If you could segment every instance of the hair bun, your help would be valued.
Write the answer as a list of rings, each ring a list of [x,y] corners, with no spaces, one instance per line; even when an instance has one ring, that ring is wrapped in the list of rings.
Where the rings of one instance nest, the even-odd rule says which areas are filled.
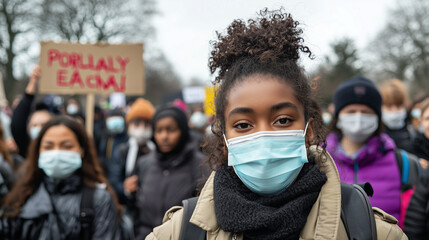
[[[263,63],[280,63],[292,60],[297,61],[299,58],[299,51],[306,53],[312,58],[312,54],[308,47],[303,45],[302,29],[298,28],[299,22],[293,20],[290,14],[284,13],[282,9],[274,11],[270,11],[266,8],[260,11],[256,19],[251,19],[246,22],[241,20],[234,20],[227,29],[227,34],[223,35],[217,31],[218,41],[211,42],[213,48],[209,62],[209,67],[212,74],[219,68],[219,73],[215,80],[220,82],[224,75],[234,62],[242,58],[252,58]]]

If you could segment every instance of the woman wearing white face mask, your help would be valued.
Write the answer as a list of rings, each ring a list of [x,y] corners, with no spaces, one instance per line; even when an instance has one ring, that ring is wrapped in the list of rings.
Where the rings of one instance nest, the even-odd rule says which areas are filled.
[[[88,137],[83,126],[69,117],[62,116],[52,119],[41,129],[40,133],[31,146],[27,160],[26,175],[18,181],[13,189],[6,197],[2,206],[2,215],[0,221],[0,239],[120,239],[118,218],[120,209],[113,191],[104,176],[95,154],[95,150],[92,142]],[[92,207],[88,210],[82,209],[83,195],[93,200]],[[85,221],[85,216],[89,216],[90,222]]]
[[[370,199],[373,206],[378,207],[390,214],[399,219],[400,215],[401,199],[401,176],[395,155],[395,144],[389,136],[381,132],[382,126],[381,127],[382,116],[381,111],[382,99],[380,94],[375,85],[368,79],[361,77],[355,77],[342,83],[335,92],[334,97],[335,112],[333,122],[331,126],[332,132],[327,138],[327,149],[335,161],[341,181],[348,183],[354,183],[369,182],[374,189],[374,196]]]
[[[408,93],[404,83],[396,79],[385,81],[380,87],[380,92],[383,100],[382,107],[382,120],[385,128],[384,131],[387,134],[393,139],[397,147],[405,150],[411,153],[412,149],[411,144],[412,140],[411,135],[407,127],[407,110],[406,105],[408,101]]]
[[[126,116],[127,131],[129,138],[128,142],[123,143],[118,146],[117,150],[113,152],[112,161],[113,166],[110,173],[109,180],[118,195],[120,203],[125,205],[126,201],[125,194],[130,194],[135,192],[137,187],[137,179],[135,170],[139,159],[147,154],[156,147],[154,145],[150,140],[152,136],[151,121],[156,110],[150,102],[142,98],[138,98],[132,105]]]

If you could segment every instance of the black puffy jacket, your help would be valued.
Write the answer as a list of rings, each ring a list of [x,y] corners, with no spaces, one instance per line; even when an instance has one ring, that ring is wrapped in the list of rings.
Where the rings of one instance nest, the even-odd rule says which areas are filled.
[[[72,176],[57,183],[52,179],[46,177],[39,186],[37,190],[29,197],[25,204],[21,207],[19,216],[15,218],[2,218],[0,225],[0,239],[12,239],[16,240],[25,239],[44,239],[49,240],[80,239],[81,224],[79,219],[82,190],[83,187],[80,175],[72,175]],[[92,239],[120,239],[119,225],[116,208],[112,197],[108,191],[100,185],[94,190],[94,218],[92,224]]]
[[[427,168],[423,175],[423,177],[416,187],[407,209],[404,225],[404,230],[410,240],[416,239],[420,239],[425,240],[429,239],[429,168]]]
[[[205,183],[200,181],[207,169],[200,167],[204,160],[204,156],[199,150],[196,144],[188,141],[183,150],[176,155],[166,159],[162,159],[161,154],[155,151],[143,156],[139,163],[138,169],[139,187],[135,201],[134,220],[136,235],[136,239],[143,239],[151,232],[153,228],[161,224],[163,216],[168,209],[174,206],[181,205],[182,200],[195,196],[199,185],[203,186]]]

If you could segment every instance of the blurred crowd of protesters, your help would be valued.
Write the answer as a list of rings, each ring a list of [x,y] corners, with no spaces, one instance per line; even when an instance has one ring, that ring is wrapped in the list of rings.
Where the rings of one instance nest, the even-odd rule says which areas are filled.
[[[8,112],[6,108],[1,111],[0,145],[0,198],[3,205],[0,235],[6,239],[23,239],[38,231],[39,236],[83,236],[81,231],[77,230],[71,221],[83,221],[79,214],[82,195],[86,188],[93,188],[94,212],[91,235],[93,239],[124,238],[127,227],[134,239],[143,239],[161,222],[165,212],[185,199],[196,196],[210,172],[203,164],[206,159],[201,151],[204,137],[211,134],[209,118],[204,112],[202,107],[196,107],[189,112],[185,103],[179,100],[156,109],[149,101],[139,98],[129,104],[128,108],[103,109],[97,105],[94,109],[94,130],[90,138],[84,129],[85,118],[80,102],[75,98],[70,98],[62,107],[52,95],[35,102],[36,86],[41,73],[37,66],[33,71],[24,93],[17,104]],[[368,79],[359,76],[343,82],[335,91],[332,109],[322,112],[323,121],[330,130],[326,145],[337,166],[341,181],[349,183],[370,182],[374,190],[374,196],[370,197],[371,204],[382,209],[399,220],[399,224],[413,240],[429,235],[429,190],[428,186],[429,132],[429,98],[425,96],[419,97],[410,102],[405,84],[398,80],[385,81],[379,88]],[[57,221],[56,228],[47,231],[45,224],[53,223],[49,221]],[[80,162],[55,164],[52,162],[59,159]],[[50,220],[39,222],[42,215]],[[20,219],[19,223],[11,222],[16,218]],[[124,218],[132,219],[125,223]]]
[[[191,109],[181,100],[155,107],[147,100],[140,97],[130,102],[128,106],[106,109],[99,106],[94,107],[93,133],[87,133],[84,128],[86,120],[82,103],[76,98],[69,98],[64,104],[61,97],[49,95],[37,102],[36,89],[41,73],[39,67],[35,67],[24,93],[10,107],[4,107],[0,112],[0,201],[2,205],[0,213],[0,239],[144,239],[157,226],[163,223],[164,213],[174,206],[182,205],[182,200],[197,196],[210,173],[202,147],[206,139],[214,136],[211,129],[212,117],[205,114],[202,105]],[[369,198],[373,207],[378,207],[398,220],[400,226],[410,239],[429,239],[429,95],[422,95],[410,100],[406,86],[399,80],[386,80],[378,87],[370,80],[360,75],[342,82],[335,91],[332,106],[322,111],[321,118],[326,128],[326,149],[335,163],[341,182],[352,183],[370,182],[375,194]]]
[[[165,104],[157,110],[150,102],[142,98],[136,98],[126,106],[111,109],[95,106],[93,132],[89,135],[85,129],[85,117],[82,103],[74,96],[64,102],[60,96],[48,95],[41,98],[36,95],[36,90],[41,73],[38,65],[33,70],[24,93],[12,106],[3,108],[0,112],[0,198],[1,206],[0,239],[144,239],[153,228],[161,223],[163,214],[171,207],[181,204],[182,200],[196,195],[209,170],[201,166],[205,159],[201,151],[203,136],[209,129],[209,117],[204,114],[201,107],[188,111],[186,104],[181,99]],[[91,201],[89,215],[84,208],[84,201]],[[83,212],[90,217],[85,219],[81,216]]]

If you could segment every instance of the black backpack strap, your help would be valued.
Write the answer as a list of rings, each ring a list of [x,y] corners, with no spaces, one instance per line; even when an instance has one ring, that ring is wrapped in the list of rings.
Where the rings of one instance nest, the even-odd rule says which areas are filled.
[[[82,190],[82,194],[80,210],[80,218],[81,228],[80,239],[84,240],[88,240],[92,239],[92,224],[94,217],[94,203],[93,205],[94,193],[95,189],[84,185]]]
[[[206,231],[205,231],[199,227],[191,223],[190,224],[190,219],[196,206],[199,197],[195,197],[193,198],[186,199],[182,201],[183,205],[183,215],[181,229],[179,240],[204,240],[206,236]]]
[[[356,184],[351,185],[345,183],[341,183],[341,195],[342,199],[341,208],[341,218],[343,222],[349,239],[352,240],[376,240],[377,238],[376,228],[374,214],[367,194],[364,189],[367,189],[369,194],[372,194],[373,190],[369,183],[362,184],[363,188]]]

